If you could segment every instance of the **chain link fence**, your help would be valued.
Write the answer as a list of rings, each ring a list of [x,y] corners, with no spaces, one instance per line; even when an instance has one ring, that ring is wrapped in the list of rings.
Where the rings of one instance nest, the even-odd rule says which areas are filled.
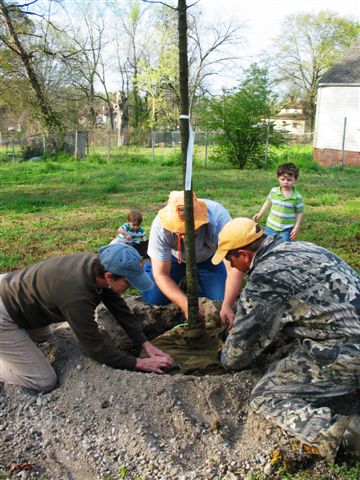
[[[4,162],[9,161],[21,161],[28,160],[32,161],[39,160],[44,157],[50,156],[60,152],[65,152],[79,159],[86,157],[89,153],[89,135],[87,131],[70,131],[63,135],[35,135],[23,137],[19,133],[0,136],[0,161]]]
[[[158,155],[162,155],[170,148],[174,153],[180,151],[181,140],[179,131],[153,131],[137,129],[129,129],[127,136],[127,146],[118,146],[119,132],[99,128],[85,131],[78,130],[70,131],[63,135],[44,135],[22,136],[17,132],[6,135],[0,136],[0,161],[5,162],[30,160],[34,161],[64,151],[79,160],[89,155],[98,154],[106,158],[115,157],[121,159],[129,151],[137,147],[149,149],[149,155],[154,158]],[[195,131],[195,147],[203,147],[204,153],[204,162],[207,162],[208,147],[216,145],[216,132]],[[291,134],[288,139],[288,143],[311,144],[313,140],[313,134],[297,135]]]
[[[13,134],[9,134],[4,136],[0,136],[0,161],[4,162],[11,161],[15,162],[16,161],[21,161],[23,158],[22,142],[22,138],[17,134]]]

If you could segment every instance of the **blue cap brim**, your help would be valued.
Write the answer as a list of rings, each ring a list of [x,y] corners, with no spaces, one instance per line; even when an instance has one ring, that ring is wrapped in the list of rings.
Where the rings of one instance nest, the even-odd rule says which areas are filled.
[[[147,291],[151,289],[154,285],[154,284],[150,277],[144,272],[143,271],[140,275],[134,276],[126,276],[126,277],[128,281],[132,286],[133,287],[141,291]]]

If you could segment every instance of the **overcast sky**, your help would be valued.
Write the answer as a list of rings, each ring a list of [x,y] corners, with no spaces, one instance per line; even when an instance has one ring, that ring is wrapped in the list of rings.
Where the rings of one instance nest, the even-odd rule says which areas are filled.
[[[188,5],[196,3],[196,8],[202,12],[202,20],[210,25],[220,22],[227,24],[232,21],[242,26],[240,34],[244,40],[234,47],[236,51],[230,51],[234,56],[242,58],[239,64],[241,69],[246,68],[253,62],[259,61],[258,55],[264,51],[269,51],[273,40],[281,31],[282,20],[289,14],[308,13],[316,14],[322,10],[330,11],[341,16],[351,17],[360,22],[360,0],[197,0],[187,0]],[[232,67],[228,69],[219,69],[219,75],[211,77],[212,87],[220,91],[223,86],[228,88],[237,85],[241,74]],[[63,0],[67,3],[75,4],[81,2],[92,1],[97,2],[101,5],[106,0]],[[111,0],[121,4],[131,4],[133,0]],[[178,0],[161,0],[176,7]],[[115,80],[116,87],[112,85],[112,81],[109,77],[110,89],[119,88]],[[148,9],[152,7],[148,3]]]
[[[258,55],[262,52],[269,51],[274,38],[280,34],[282,21],[289,14],[307,13],[316,14],[322,10],[334,12],[340,16],[351,17],[360,22],[360,0],[199,0],[197,7],[201,10],[203,19],[212,24],[218,21],[227,23],[231,20],[242,25],[241,34],[244,40],[237,48],[237,53],[242,59],[241,66],[246,68],[253,62],[259,61]],[[212,87],[220,91],[222,86],[231,87],[238,83],[238,72],[223,70],[218,76],[211,77]],[[187,4],[191,4],[191,0],[188,0]]]
[[[222,19],[225,21],[232,19],[245,25],[243,33],[246,38],[248,45],[245,45],[247,55],[255,55],[270,46],[271,40],[279,34],[281,26],[281,22],[286,15],[303,12],[315,14],[322,10],[330,10],[342,16],[351,16],[360,21],[360,0],[200,0],[198,5],[210,21],[217,19]]]

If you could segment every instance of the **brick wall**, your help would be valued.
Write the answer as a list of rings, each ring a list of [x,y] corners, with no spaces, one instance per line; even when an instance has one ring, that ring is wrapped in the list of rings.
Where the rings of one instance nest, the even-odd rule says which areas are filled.
[[[314,161],[318,162],[320,165],[327,166],[339,166],[342,154],[342,150],[328,149],[314,148]],[[360,166],[360,152],[350,151],[344,151],[344,157],[343,162],[344,166]]]

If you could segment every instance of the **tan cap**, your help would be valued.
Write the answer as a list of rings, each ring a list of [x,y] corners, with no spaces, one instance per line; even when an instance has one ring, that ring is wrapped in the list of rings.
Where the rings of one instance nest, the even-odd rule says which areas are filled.
[[[229,251],[246,246],[250,244],[263,235],[263,232],[261,228],[257,232],[257,226],[256,222],[249,218],[239,217],[228,222],[219,233],[218,249],[212,259],[212,263],[216,265],[221,262]]]
[[[160,223],[162,227],[174,233],[185,233],[184,203],[184,191],[172,191],[169,195],[168,204],[158,212]],[[194,228],[197,229],[208,222],[208,217],[206,203],[203,201],[197,199],[195,194],[193,192],[194,222]]]

